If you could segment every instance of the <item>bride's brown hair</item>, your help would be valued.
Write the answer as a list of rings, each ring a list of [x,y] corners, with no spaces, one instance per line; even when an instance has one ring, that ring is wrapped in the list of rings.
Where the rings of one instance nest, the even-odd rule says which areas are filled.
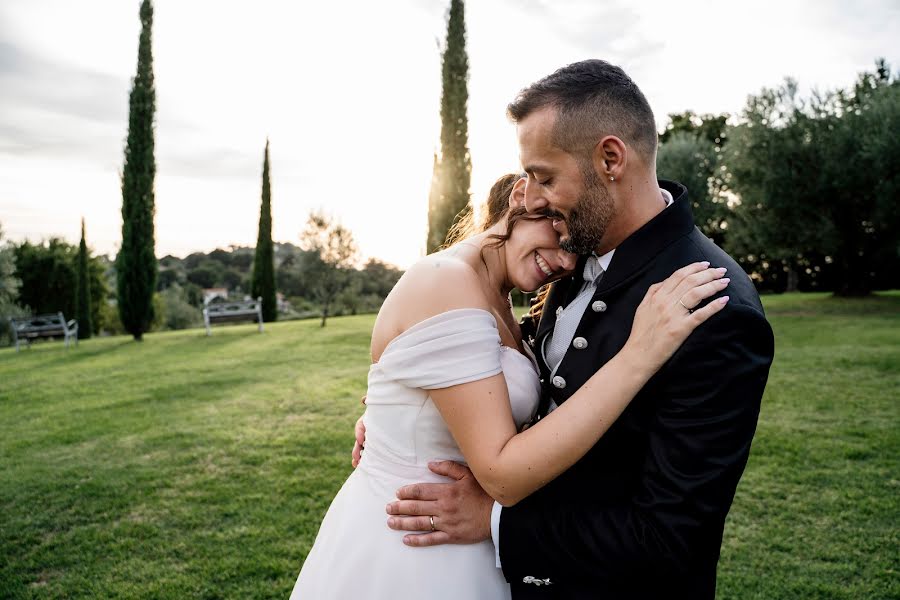
[[[545,218],[539,215],[529,215],[524,207],[509,208],[509,199],[516,182],[524,175],[512,173],[499,177],[492,186],[477,222],[476,222],[472,204],[468,205],[459,215],[449,231],[441,250],[473,235],[486,231],[505,217],[507,221],[506,233],[501,234],[491,234],[492,242],[486,247],[499,248],[509,239],[516,224],[522,220]],[[537,323],[550,285],[544,285],[538,292],[526,317],[532,319]]]

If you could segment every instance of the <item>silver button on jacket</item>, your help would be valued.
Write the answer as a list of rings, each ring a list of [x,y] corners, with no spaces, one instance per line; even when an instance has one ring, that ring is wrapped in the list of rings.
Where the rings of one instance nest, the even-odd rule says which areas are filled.
[[[566,387],[566,382],[564,378],[560,376],[554,376],[552,380],[552,384],[556,387],[561,389]]]
[[[575,349],[582,350],[587,348],[588,344],[587,340],[583,337],[577,337],[573,339],[573,345]]]
[[[600,300],[599,300],[592,303],[592,310],[595,312],[605,312],[607,308],[607,304]]]

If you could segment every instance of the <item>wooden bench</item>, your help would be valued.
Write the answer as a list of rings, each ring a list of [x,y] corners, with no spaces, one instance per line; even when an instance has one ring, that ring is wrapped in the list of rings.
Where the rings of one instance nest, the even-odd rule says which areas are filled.
[[[44,337],[64,337],[66,346],[68,349],[70,339],[74,339],[77,346],[78,325],[76,320],[65,321],[62,311],[55,314],[47,314],[24,318],[10,318],[10,324],[16,349],[18,353],[21,341],[25,341],[29,346],[32,340]]]
[[[248,321],[259,323],[258,331],[262,333],[263,329],[262,304],[261,297],[255,300],[239,302],[226,302],[210,304],[203,309],[203,313],[207,336],[211,336],[211,324],[216,323]]]

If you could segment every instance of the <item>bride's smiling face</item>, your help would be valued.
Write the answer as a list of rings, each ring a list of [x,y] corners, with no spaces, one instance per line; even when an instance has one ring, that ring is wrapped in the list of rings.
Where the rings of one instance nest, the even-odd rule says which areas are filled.
[[[510,234],[503,247],[505,258],[508,281],[521,291],[530,292],[571,273],[575,266],[577,255],[562,250],[559,246],[559,235],[549,218],[526,214],[517,219]],[[510,211],[514,211],[518,208],[524,208],[524,195],[525,179],[520,179],[515,185],[510,197]]]

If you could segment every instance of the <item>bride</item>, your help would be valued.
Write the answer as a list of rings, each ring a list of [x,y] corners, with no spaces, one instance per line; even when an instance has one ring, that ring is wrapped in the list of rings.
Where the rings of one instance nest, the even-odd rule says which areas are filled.
[[[385,509],[399,487],[415,482],[445,481],[426,467],[429,461],[440,459],[466,462],[483,489],[502,505],[513,505],[561,474],[591,449],[642,387],[696,327],[725,305],[714,301],[687,316],[679,300],[694,306],[724,288],[720,273],[700,262],[686,267],[650,288],[638,309],[627,345],[564,404],[528,429],[538,406],[540,387],[535,362],[512,311],[509,294],[513,287],[530,292],[573,272],[577,257],[561,250],[551,220],[524,212],[524,180],[509,174],[495,184],[488,199],[487,216],[481,231],[419,261],[405,273],[382,305],[373,329],[365,415],[366,445],[362,458],[331,504],[297,580],[290,598],[308,600],[392,598],[495,600],[509,598],[509,588],[496,564],[492,542],[413,548],[402,543],[403,533],[387,528]]]

